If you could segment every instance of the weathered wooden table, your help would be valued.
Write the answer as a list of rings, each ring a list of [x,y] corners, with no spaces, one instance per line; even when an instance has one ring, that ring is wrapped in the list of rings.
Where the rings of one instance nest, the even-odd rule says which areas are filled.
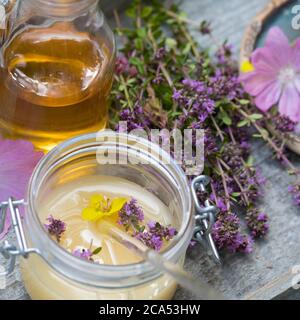
[[[236,299],[254,298],[261,299],[285,298],[295,299],[300,298],[300,290],[291,289],[292,285],[292,280],[295,275],[292,271],[293,267],[300,265],[300,210],[293,206],[291,196],[286,191],[291,179],[278,163],[277,161],[273,160],[270,152],[262,143],[253,142],[253,154],[256,158],[256,162],[261,168],[267,180],[265,195],[261,207],[270,217],[270,232],[266,240],[257,244],[253,253],[247,256],[241,255],[223,255],[223,267],[218,267],[197,247],[188,253],[185,267],[196,276],[206,281],[222,292],[227,298]],[[233,0],[229,1],[221,0],[183,0],[182,7],[188,14],[190,19],[197,21],[204,19],[211,21],[216,36],[221,39],[227,38],[235,47],[236,54],[238,54],[240,44],[245,28],[253,16],[257,13],[267,4],[269,0]],[[9,277],[7,290],[0,290],[0,299],[30,299],[24,289],[18,267],[15,272]],[[182,289],[178,289],[175,299],[189,299],[193,298],[189,293]],[[209,43],[209,38],[197,36],[203,47]],[[300,157],[293,156],[293,162],[300,166]],[[114,1],[105,1],[111,5]]]

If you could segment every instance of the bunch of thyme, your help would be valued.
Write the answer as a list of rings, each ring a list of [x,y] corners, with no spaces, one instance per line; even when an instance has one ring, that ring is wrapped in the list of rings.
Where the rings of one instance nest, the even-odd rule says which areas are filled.
[[[212,178],[210,199],[221,209],[213,230],[213,235],[218,247],[235,252],[248,252],[252,250],[253,239],[265,236],[268,229],[267,216],[259,211],[257,205],[262,192],[261,187],[264,180],[253,165],[253,159],[250,155],[249,136],[247,125],[248,121],[254,124],[262,119],[260,114],[250,114],[246,116],[240,112],[248,103],[247,97],[238,79],[237,63],[233,60],[230,47],[226,42],[221,45],[215,54],[210,54],[207,49],[201,49],[188,31],[188,20],[176,5],[164,3],[160,1],[151,1],[151,5],[146,5],[139,0],[135,0],[127,12],[133,24],[133,28],[124,28],[119,25],[117,31],[123,45],[117,63],[114,87],[112,93],[112,103],[111,126],[119,131],[118,121],[127,121],[128,130],[141,128],[147,131],[154,129],[205,129],[205,164],[204,173]],[[202,34],[211,35],[210,25],[203,21],[198,29]],[[249,232],[243,231],[242,221],[248,226]],[[241,218],[236,215],[238,211],[244,213]]]
[[[294,183],[288,187],[288,191],[292,196],[295,206],[300,206],[300,171],[290,160],[288,154],[289,154],[287,146],[287,135],[294,132],[296,127],[296,124],[286,117],[279,115],[275,108],[265,114],[259,113],[260,121],[253,121],[253,109],[257,110],[253,103],[250,103],[252,97],[249,97],[249,101],[246,100],[243,109],[237,106],[237,111],[245,118],[237,125],[241,127],[246,125],[251,126],[256,132],[252,135],[256,138],[262,139],[274,154],[275,158],[280,161],[283,166],[287,170],[288,174],[294,177]]]

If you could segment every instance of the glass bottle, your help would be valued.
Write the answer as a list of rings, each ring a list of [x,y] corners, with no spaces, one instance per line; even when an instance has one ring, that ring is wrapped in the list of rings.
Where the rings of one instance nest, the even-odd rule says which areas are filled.
[[[0,53],[1,62],[0,77],[0,127],[2,135],[13,138],[20,138],[32,141],[37,148],[47,151],[61,141],[71,137],[89,132],[94,132],[105,128],[107,121],[108,98],[112,85],[115,56],[115,43],[113,33],[108,26],[96,0],[29,0],[16,2],[9,18],[8,29]]]

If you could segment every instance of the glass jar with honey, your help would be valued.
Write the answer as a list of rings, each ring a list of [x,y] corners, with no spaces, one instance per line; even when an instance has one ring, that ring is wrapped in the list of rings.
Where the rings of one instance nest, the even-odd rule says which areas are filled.
[[[89,132],[94,132],[105,128],[107,121],[108,98],[112,84],[115,58],[115,45],[113,33],[107,24],[98,4],[99,0],[28,0],[26,1],[16,1],[9,17],[8,29],[5,33],[5,38],[0,51],[1,66],[0,73],[0,124],[1,134],[6,137],[26,139],[32,141],[37,148],[45,151],[49,150],[61,141],[74,136]]]
[[[121,134],[110,131],[102,131],[97,134],[82,135],[61,143],[44,156],[34,171],[24,201],[14,201],[16,217],[13,219],[14,209],[10,211],[12,219],[19,222],[14,225],[14,229],[22,240],[26,253],[22,254],[21,271],[26,289],[32,299],[59,300],[64,299],[79,300],[85,299],[96,300],[141,300],[149,299],[166,300],[172,298],[177,286],[175,280],[155,266],[139,256],[133,248],[134,239],[116,220],[117,216],[92,222],[81,220],[81,211],[92,194],[105,194],[111,197],[134,197],[143,210],[144,218],[158,221],[165,225],[172,225],[178,232],[175,237],[161,248],[158,254],[170,263],[182,266],[185,259],[185,254],[194,230],[193,203],[187,178],[178,164],[163,150],[145,139],[130,135]],[[66,223],[66,232],[58,243],[45,228],[47,217],[52,214]],[[101,247],[101,251],[93,262],[78,258],[71,251],[81,245]],[[11,258],[8,262],[9,273],[13,270],[16,251],[13,256],[9,254],[11,248],[16,245],[8,243],[0,249],[0,255],[4,253],[6,258]],[[0,205],[0,234],[2,222],[10,209],[3,201]],[[22,223],[19,218],[18,206],[26,211]]]

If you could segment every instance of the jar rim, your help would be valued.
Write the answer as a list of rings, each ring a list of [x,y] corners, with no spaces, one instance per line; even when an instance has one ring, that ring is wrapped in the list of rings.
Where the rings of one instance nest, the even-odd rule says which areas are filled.
[[[57,0],[33,0],[33,4],[36,9],[37,5],[37,1],[41,6],[38,6],[39,9],[45,12],[50,15],[59,16],[63,16],[65,17],[71,15],[77,14],[83,12],[87,10],[92,6],[98,4],[99,0],[63,0],[65,1]]]
[[[97,2],[100,0],[63,0],[65,1],[59,0],[35,0],[35,2],[37,1],[43,3],[43,4],[48,5],[54,7],[63,7],[73,5],[77,5],[83,3],[88,3]]]
[[[105,265],[92,263],[75,257],[53,240],[46,231],[38,215],[38,209],[36,208],[35,197],[39,187],[39,180],[44,168],[57,165],[58,161],[63,159],[85,148],[95,147],[99,146],[99,139],[109,136],[112,137],[130,138],[147,147],[151,146],[155,150],[159,151],[160,155],[167,156],[167,153],[157,145],[143,138],[105,130],[101,132],[78,136],[63,142],[54,148],[40,160],[31,177],[27,193],[26,206],[27,211],[25,217],[25,224],[32,229],[32,245],[45,246],[51,254],[49,255],[43,250],[38,248],[41,253],[42,257],[51,267],[64,276],[74,281],[87,285],[98,286],[104,288],[119,288],[121,282],[123,287],[135,286],[152,280],[162,275],[161,272],[155,268],[146,261],[142,261],[137,263],[124,265]],[[164,258],[169,259],[180,258],[183,254],[183,251],[179,257],[179,252],[186,250],[192,235],[191,231],[194,224],[194,220],[192,214],[192,201],[188,181],[181,167],[172,159],[170,159],[170,164],[167,169],[173,174],[180,188],[182,188],[181,196],[185,195],[185,199],[181,199],[183,203],[185,219],[179,229],[178,234],[167,248],[161,253]],[[165,166],[162,162],[159,166]],[[140,279],[136,279],[139,275]]]

